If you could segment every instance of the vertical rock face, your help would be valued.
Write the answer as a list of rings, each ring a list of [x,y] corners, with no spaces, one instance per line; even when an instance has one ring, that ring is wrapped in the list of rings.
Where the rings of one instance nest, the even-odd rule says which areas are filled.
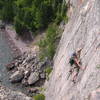
[[[46,93],[46,100],[93,100],[89,96],[91,92],[96,90],[100,85],[100,0],[70,0],[70,2],[72,6],[72,13],[70,18],[68,24],[67,24],[61,40],[56,54],[54,60],[54,69],[52,73],[51,77],[49,81],[46,85],[48,87]],[[71,81],[72,77],[71,76],[68,78],[70,68],[69,59],[72,53],[80,47],[82,47],[83,48],[81,54],[82,66],[86,66],[86,70],[84,71],[80,71],[75,84]]]

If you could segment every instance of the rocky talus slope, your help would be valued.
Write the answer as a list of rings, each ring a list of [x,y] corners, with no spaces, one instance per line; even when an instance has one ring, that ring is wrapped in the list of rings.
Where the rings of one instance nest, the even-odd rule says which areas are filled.
[[[6,65],[6,67],[12,74],[10,78],[10,81],[13,83],[21,82],[24,86],[34,85],[36,83],[40,81],[41,81],[40,83],[41,85],[42,81],[44,81],[46,78],[45,68],[48,63],[48,60],[46,59],[42,61],[40,61],[38,55],[36,53],[30,52],[26,52],[24,53],[20,56],[16,57],[11,63]]]
[[[100,0],[70,0],[71,7],[70,5],[69,12],[70,18],[68,23],[66,26],[61,40],[56,54],[54,60],[54,69],[51,75],[50,81],[46,83],[47,90],[46,91],[46,100],[100,100],[100,56]],[[70,67],[69,61],[71,54],[78,48],[83,48],[81,54],[81,58],[82,66],[86,66],[86,67],[85,71],[80,70],[80,71],[75,84],[70,80],[72,80],[72,76],[71,76],[68,78]],[[67,1],[69,0],[65,0]]]
[[[20,92],[15,91],[17,92],[14,91],[11,91],[11,90],[1,85],[0,86],[0,100],[34,100],[32,98],[28,97],[24,94]]]
[[[46,79],[46,74],[45,70],[50,63],[52,63],[47,59],[43,59],[45,60],[40,61],[38,54],[34,53],[32,52],[34,51],[26,52],[22,53],[24,54],[19,55],[13,59],[13,61],[6,65],[6,67],[9,72],[11,76],[9,77],[9,81],[12,83],[20,83],[22,86],[27,87],[25,93],[31,96],[33,96],[33,94],[35,94],[40,93],[40,89],[43,85]],[[26,95],[22,93],[17,91],[13,91],[1,85],[0,86],[0,100],[30,100],[32,99],[26,96]]]

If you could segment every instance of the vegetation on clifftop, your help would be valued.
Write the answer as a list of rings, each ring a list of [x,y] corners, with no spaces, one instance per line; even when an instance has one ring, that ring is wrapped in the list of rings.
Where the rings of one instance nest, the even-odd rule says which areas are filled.
[[[23,83],[24,85],[29,84],[27,85],[32,85],[38,81],[40,81],[40,79],[43,79],[43,82],[45,79],[49,80],[49,76],[53,69],[52,66],[51,68],[53,62],[52,62],[54,55],[56,51],[56,49],[60,39],[62,31],[59,27],[61,22],[63,21],[64,22],[68,20],[67,13],[67,5],[65,1],[66,0],[0,0],[0,20],[1,20],[6,23],[10,23],[13,24],[17,34],[21,37],[28,37],[29,33],[33,33],[33,35],[37,35],[37,33],[41,33],[41,31],[45,33],[44,39],[43,37],[38,44],[39,46],[40,52],[40,57],[42,60],[46,58],[47,58],[46,65],[44,64],[46,66],[45,69],[40,69],[44,71],[43,72],[40,76],[40,73],[37,74],[36,72],[37,72],[36,70],[39,70],[37,65],[35,65],[33,66],[37,68],[34,72],[29,72],[29,75],[26,82],[26,77],[24,82]],[[34,95],[34,100],[45,100],[45,96],[43,94],[39,94],[35,96]],[[32,73],[33,77],[36,74],[37,76],[36,77],[37,79],[35,80],[36,82],[28,82],[28,78],[29,80]],[[14,81],[15,78],[12,78],[12,81],[13,83]],[[39,62],[39,65],[43,64]],[[33,68],[29,66],[28,68],[29,68]],[[17,71],[15,72],[19,72],[21,71]],[[37,60],[33,61],[36,62],[36,61]],[[32,69],[30,70],[34,71]],[[63,22],[63,24],[62,27],[64,24]],[[30,63],[29,61],[28,63]],[[25,70],[27,70],[26,68]],[[33,62],[32,63],[33,65]],[[43,65],[42,66],[43,68]],[[24,83],[25,82],[27,83]]]
[[[40,50],[40,58],[43,59],[46,57],[48,57],[48,59],[52,60],[55,53],[56,47],[57,47],[56,42],[57,39],[59,35],[60,34],[58,30],[59,28],[56,24],[53,24],[49,25],[44,38],[40,40],[39,44]]]
[[[45,100],[45,96],[42,94],[38,94],[32,98],[36,99],[34,100]]]
[[[14,8],[15,5],[14,4],[15,0],[0,0],[0,19],[2,19],[4,21],[9,22],[13,22],[14,20],[13,21],[15,14],[15,6]]]
[[[67,6],[64,0],[0,0],[0,18],[4,21],[9,22],[13,22],[15,26],[16,31],[19,35],[23,35],[25,31],[30,32],[30,31],[34,33],[37,31],[40,31],[46,29],[51,22],[56,22],[54,23],[58,24],[63,20],[66,18],[66,14]]]
[[[43,58],[48,57],[48,59],[52,60],[55,53],[56,48],[57,46],[56,41],[57,43],[57,39],[59,36],[59,24],[63,21],[68,20],[67,13],[67,5],[65,1],[66,0],[0,0],[0,13],[1,13],[0,17],[4,22],[8,22],[13,23],[16,31],[19,36],[24,36],[30,32],[34,34],[35,36],[39,31],[46,30],[47,30],[44,39],[41,40],[39,44],[40,49],[41,53],[40,55],[42,59]]]

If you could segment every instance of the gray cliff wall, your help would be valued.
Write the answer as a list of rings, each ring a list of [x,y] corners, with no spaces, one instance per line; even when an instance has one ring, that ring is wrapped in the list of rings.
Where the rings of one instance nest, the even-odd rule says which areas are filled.
[[[66,26],[61,40],[56,54],[54,60],[54,69],[51,75],[49,82],[47,82],[46,86],[48,87],[46,93],[46,100],[89,100],[89,98],[88,98],[90,93],[100,87],[100,68],[97,67],[100,67],[100,0],[70,0],[70,1],[72,5],[70,13],[71,16],[67,25]],[[84,72],[80,70],[80,72],[77,78],[76,84],[74,84],[71,80],[71,75],[68,80],[67,78],[69,74],[70,66],[68,62],[71,54],[72,53],[78,48],[79,48],[82,47],[81,59],[82,61],[82,66],[87,66],[85,71]],[[95,99],[98,100],[100,99]]]

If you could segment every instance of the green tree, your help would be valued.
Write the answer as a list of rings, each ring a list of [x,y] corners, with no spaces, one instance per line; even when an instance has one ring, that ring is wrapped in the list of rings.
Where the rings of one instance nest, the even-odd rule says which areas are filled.
[[[56,22],[58,24],[65,18],[66,14],[66,2],[65,4],[64,0],[0,0],[0,11],[1,15],[0,18],[5,21],[12,22],[13,22],[14,19],[14,22],[16,31],[19,35],[23,35],[24,33],[24,31],[31,31],[33,32],[41,30],[46,29],[51,22]]]
[[[56,24],[53,24],[49,25],[49,26],[46,33],[45,38],[39,42],[40,52],[41,50],[40,54],[40,58],[43,59],[46,57],[47,57],[51,60],[52,60],[55,53],[56,47],[56,41],[57,37],[59,34],[58,30],[58,26]]]
[[[14,15],[14,0],[1,0],[0,3],[1,17],[2,20],[5,21],[9,22],[13,21],[15,13]]]

